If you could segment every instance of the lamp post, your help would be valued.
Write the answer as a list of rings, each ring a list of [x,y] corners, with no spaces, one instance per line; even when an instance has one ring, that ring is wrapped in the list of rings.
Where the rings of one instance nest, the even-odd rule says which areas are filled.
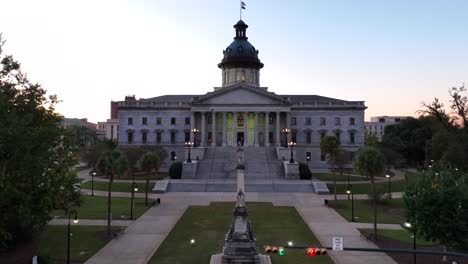
[[[351,222],[354,222],[355,217],[354,216],[354,199],[352,189],[352,185],[348,185],[348,190],[346,191],[349,197],[350,193],[351,195],[351,199],[352,211]]]
[[[347,168],[347,178],[348,190],[350,186],[350,168]],[[350,200],[350,196],[348,192],[348,200]]]
[[[290,159],[289,163],[295,163],[293,153],[293,148],[296,144],[296,143],[292,141],[288,143],[289,148],[290,146],[291,152]]]
[[[282,128],[282,133],[285,134],[286,139],[285,140],[285,147],[288,143],[288,134],[290,133],[290,129],[286,128],[284,128],[283,130]]]
[[[197,147],[197,140],[196,136],[199,131],[197,128],[194,128],[191,130],[194,136],[193,139],[194,143],[193,141],[193,147]]]
[[[310,154],[307,154],[306,158],[307,164],[308,169],[309,167],[309,162],[311,159],[311,158]]]
[[[413,250],[415,251],[416,249],[416,232],[415,228],[411,223],[407,222],[404,223],[400,225],[405,229],[413,232]],[[413,264],[416,264],[416,253],[417,252],[413,252]]]
[[[92,192],[91,196],[94,196],[94,176],[96,176],[96,172],[94,170],[91,175],[92,177]]]
[[[185,146],[187,146],[188,150],[188,157],[186,162],[188,163],[192,163],[191,156],[191,154],[190,149],[192,145],[193,147],[194,143],[189,141],[187,142],[185,142]]]
[[[137,192],[138,191],[138,187],[136,183],[133,181],[132,185],[131,194],[131,206],[130,210],[131,208],[130,215],[130,220],[133,220],[133,209],[134,205],[133,207],[134,201],[134,192]]]
[[[391,182],[390,175],[387,174],[385,177],[388,178],[388,196],[390,200],[391,198]]]
[[[70,243],[71,233],[71,229],[70,225],[71,215],[74,214],[74,219],[73,221],[75,224],[78,223],[78,215],[76,210],[72,210],[67,212],[68,216],[68,224],[67,241],[67,262],[65,263],[69,264],[70,262]]]

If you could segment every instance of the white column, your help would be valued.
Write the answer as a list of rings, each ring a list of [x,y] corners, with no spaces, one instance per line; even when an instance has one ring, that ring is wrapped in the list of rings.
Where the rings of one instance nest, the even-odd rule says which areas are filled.
[[[259,146],[258,131],[258,117],[259,113],[257,112],[253,113],[255,114],[255,118],[254,131],[254,146]]]
[[[276,114],[276,129],[275,127],[276,133],[276,145],[277,147],[281,146],[280,143],[280,112],[277,111]]]
[[[211,146],[215,147],[216,145],[216,112],[212,111],[212,141]]]
[[[244,146],[248,146],[248,113],[246,112],[243,113],[244,123]]]
[[[289,112],[286,112],[286,127],[291,130],[292,130],[291,127],[291,117]],[[291,132],[287,134],[287,137],[286,142],[290,142],[292,137],[292,132]]]
[[[201,112],[202,117],[201,122],[202,122],[201,127],[201,147],[207,146],[206,145],[206,121],[205,112]]]
[[[226,146],[227,144],[227,126],[226,121],[227,123],[227,116],[226,118],[227,113],[225,112],[221,113],[223,114],[223,128],[222,135],[223,139],[222,142],[222,146]]]
[[[192,131],[195,127],[195,112],[192,112],[191,114],[190,125],[191,128],[189,129],[191,130],[190,133],[190,140],[191,142],[195,142],[194,136],[192,132]]]
[[[265,141],[265,146],[269,146],[269,112],[265,112],[265,130],[264,134],[266,135],[264,135]]]
[[[232,136],[232,141],[233,146],[237,146],[237,113],[235,112],[233,112],[233,116],[232,133],[233,131]]]

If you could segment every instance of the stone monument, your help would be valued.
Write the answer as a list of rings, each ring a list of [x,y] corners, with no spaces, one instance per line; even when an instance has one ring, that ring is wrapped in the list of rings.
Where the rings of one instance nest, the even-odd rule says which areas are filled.
[[[210,263],[211,264],[271,264],[270,256],[265,255],[260,255],[257,250],[256,243],[256,238],[252,228],[250,220],[248,218],[248,212],[245,203],[245,199],[243,191],[239,190],[237,197],[237,202],[233,212],[233,221],[229,230],[225,236],[225,242],[222,254],[212,255]]]

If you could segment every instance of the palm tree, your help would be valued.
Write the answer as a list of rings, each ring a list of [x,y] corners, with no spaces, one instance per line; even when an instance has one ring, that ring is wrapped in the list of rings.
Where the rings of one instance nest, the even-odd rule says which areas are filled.
[[[372,196],[372,202],[374,214],[374,236],[378,235],[377,234],[377,212],[376,203],[375,176],[380,174],[384,171],[385,167],[385,158],[383,154],[376,148],[372,146],[365,146],[359,150],[356,157],[354,161],[354,165],[361,174],[369,176],[371,180]]]
[[[108,189],[108,195],[107,226],[107,233],[110,238],[111,235],[110,223],[111,221],[111,193],[112,183],[115,175],[120,175],[128,170],[129,164],[127,157],[117,150],[110,150],[103,153],[98,161],[97,166],[98,170],[109,178]]]
[[[153,152],[146,152],[142,157],[140,162],[142,170],[146,172],[147,172],[146,180],[145,199],[145,206],[149,205],[148,204],[148,196],[149,180],[149,176],[150,172],[154,170],[155,172],[155,176],[157,176],[161,163],[161,159],[159,155],[157,153]]]
[[[337,200],[336,178],[334,169],[338,154],[339,154],[340,148],[340,141],[334,136],[326,136],[321,139],[320,146],[321,152],[328,156],[328,162],[331,164],[334,184],[334,199]]]

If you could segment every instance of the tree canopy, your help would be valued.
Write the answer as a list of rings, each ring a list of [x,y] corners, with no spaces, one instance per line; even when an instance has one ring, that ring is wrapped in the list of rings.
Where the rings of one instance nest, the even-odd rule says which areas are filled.
[[[79,193],[76,188],[77,180],[76,173],[73,169],[75,147],[73,143],[73,137],[62,128],[62,117],[54,111],[58,101],[56,96],[51,96],[47,99],[45,90],[38,84],[31,83],[21,71],[20,63],[14,60],[11,55],[4,55],[2,49],[4,42],[0,34],[0,161],[0,251],[4,251],[14,247],[20,241],[29,239],[42,230],[50,219],[50,214],[53,209],[64,209],[79,203]]]

